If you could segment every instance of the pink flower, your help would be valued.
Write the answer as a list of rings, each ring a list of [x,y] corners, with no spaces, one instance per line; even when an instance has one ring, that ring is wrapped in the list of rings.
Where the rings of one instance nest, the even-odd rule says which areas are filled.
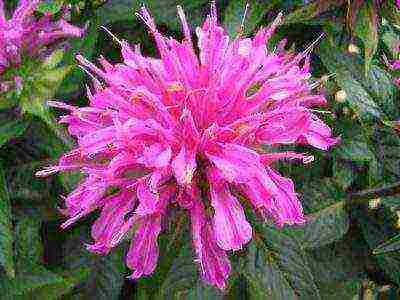
[[[0,0],[0,75],[8,68],[18,66],[21,62],[23,54],[32,57],[37,56],[40,50],[51,43],[61,38],[73,36],[80,37],[84,31],[68,23],[63,19],[56,21],[52,21],[52,15],[46,14],[38,19],[33,15],[41,0],[20,0],[17,8],[14,12],[11,19],[7,20],[5,16],[5,12],[3,0]]]
[[[269,152],[276,146],[290,144],[308,144],[319,149],[326,150],[337,142],[328,126],[314,114],[310,107],[327,103],[322,95],[313,94],[310,82],[309,57],[310,49],[297,55],[284,50],[284,41],[273,51],[267,49],[267,43],[279,21],[266,28],[260,29],[253,39],[239,36],[231,40],[217,21],[216,8],[212,6],[211,12],[202,26],[195,30],[198,38],[199,58],[196,53],[182,8],[178,6],[178,13],[183,25],[184,38],[182,42],[160,35],[149,12],[143,7],[139,16],[148,27],[158,47],[160,58],[142,56],[138,45],[132,50],[125,41],[121,42],[123,63],[114,65],[101,58],[99,68],[79,55],[79,62],[96,77],[93,90],[88,89],[89,106],[80,108],[57,102],[49,102],[53,106],[68,110],[69,114],[60,120],[68,125],[69,133],[78,139],[78,147],[61,158],[59,164],[38,172],[39,177],[61,171],[80,170],[88,176],[66,199],[65,214],[69,217],[63,228],[95,210],[101,210],[100,216],[93,226],[92,235],[94,242],[88,249],[100,253],[106,253],[122,239],[128,230],[136,224],[136,230],[127,257],[127,266],[133,270],[132,279],[151,274],[155,269],[159,253],[157,242],[168,207],[174,203],[187,210],[191,221],[194,249],[203,279],[221,289],[225,287],[231,269],[227,254],[231,250],[240,250],[252,239],[252,228],[247,219],[240,199],[247,199],[257,213],[276,222],[277,226],[303,224],[305,220],[301,205],[291,180],[280,175],[272,166],[275,161],[283,159],[295,159],[307,163],[313,160],[312,156],[291,152]],[[114,194],[106,193],[113,188]]]

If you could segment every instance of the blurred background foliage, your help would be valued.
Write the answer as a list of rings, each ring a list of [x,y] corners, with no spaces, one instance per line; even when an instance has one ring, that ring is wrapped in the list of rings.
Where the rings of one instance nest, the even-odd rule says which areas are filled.
[[[103,258],[85,251],[84,242],[90,242],[89,227],[95,216],[87,218],[65,232],[59,228],[62,218],[57,209],[63,204],[59,195],[66,195],[79,179],[79,174],[54,176],[45,180],[34,177],[34,172],[52,162],[63,152],[71,148],[74,142],[67,136],[63,127],[57,124],[57,112],[49,109],[45,100],[60,99],[79,105],[86,103],[85,86],[90,80],[76,67],[74,57],[78,52],[92,60],[102,54],[113,62],[120,61],[119,48],[99,27],[105,26],[120,38],[142,45],[146,54],[157,55],[153,43],[144,26],[135,19],[134,12],[143,2],[149,7],[162,31],[172,36],[181,37],[176,11],[177,3],[183,6],[193,27],[201,24],[209,8],[209,0],[85,0],[48,0],[43,2],[37,13],[51,12],[56,15],[65,3],[71,6],[72,23],[88,28],[85,37],[61,45],[43,62],[27,61],[18,69],[5,74],[5,79],[19,74],[28,84],[22,91],[0,94],[0,299],[307,299],[399,299],[400,271],[400,169],[399,90],[392,80],[399,75],[391,71],[387,62],[398,58],[400,39],[400,13],[393,0],[380,1],[364,0],[322,0],[312,1],[290,0],[227,0],[217,1],[221,21],[232,37],[238,32],[246,3],[251,3],[245,24],[245,34],[250,35],[260,26],[269,24],[280,11],[284,13],[284,22],[272,41],[287,38],[290,45],[298,51],[304,50],[324,32],[324,37],[315,47],[312,58],[314,79],[327,96],[330,108],[320,112],[343,141],[330,152],[301,149],[315,155],[316,161],[307,167],[286,164],[279,167],[282,172],[294,179],[310,221],[304,227],[277,229],[252,219],[255,230],[254,240],[244,249],[231,255],[233,271],[227,290],[223,293],[203,284],[199,279],[190,244],[187,219],[177,211],[172,211],[164,225],[165,230],[159,241],[162,254],[156,271],[153,276],[133,282],[126,279],[128,272],[124,264],[127,242]],[[10,10],[17,2],[5,0]]]

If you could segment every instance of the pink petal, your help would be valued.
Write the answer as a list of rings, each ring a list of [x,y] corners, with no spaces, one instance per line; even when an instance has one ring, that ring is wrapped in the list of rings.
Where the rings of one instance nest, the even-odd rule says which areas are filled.
[[[250,225],[247,221],[242,207],[237,199],[231,195],[227,184],[221,176],[216,168],[213,168],[208,171],[208,176],[210,187],[211,203],[214,209],[213,226],[218,246],[225,250],[239,250],[243,248],[243,246],[249,242],[252,236],[252,229]]]
[[[231,270],[230,263],[225,251],[219,248],[215,240],[211,225],[206,220],[204,209],[202,203],[197,200],[196,199],[194,204],[190,211],[192,227],[193,241],[195,248],[195,250],[200,267],[201,277],[207,282],[216,286],[221,289],[224,289]]]
[[[129,192],[122,192],[108,199],[103,208],[99,217],[92,226],[91,231],[92,236],[95,241],[95,245],[88,245],[88,250],[99,253],[108,253],[111,248],[115,246],[113,240],[115,236],[121,236],[128,228],[124,228],[125,220],[124,221],[125,216],[133,207],[136,201],[136,198],[134,194]]]
[[[159,252],[157,241],[158,236],[161,230],[161,215],[156,214],[156,215],[145,216],[138,221],[138,228],[132,241],[126,258],[127,265],[133,272],[130,278],[135,279],[149,275],[155,270],[158,258]]]
[[[173,160],[171,165],[176,179],[179,184],[184,186],[186,185],[190,185],[192,181],[196,167],[195,152],[186,150],[183,146],[178,154]]]

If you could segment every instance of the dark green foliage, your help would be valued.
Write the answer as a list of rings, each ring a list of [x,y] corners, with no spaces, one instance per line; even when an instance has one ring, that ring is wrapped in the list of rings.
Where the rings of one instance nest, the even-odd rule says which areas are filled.
[[[300,148],[315,155],[315,162],[309,165],[278,165],[282,173],[293,178],[308,218],[305,226],[279,228],[263,223],[249,209],[247,215],[254,228],[253,240],[243,250],[230,254],[232,274],[226,291],[221,292],[201,282],[191,243],[189,221],[184,213],[171,208],[159,239],[160,255],[158,266],[153,275],[134,282],[126,279],[129,273],[124,261],[130,239],[126,238],[119,247],[104,256],[91,255],[85,248],[85,243],[91,243],[90,226],[96,216],[91,216],[64,231],[59,228],[62,218],[57,209],[63,204],[60,196],[69,193],[81,178],[81,174],[58,175],[47,179],[38,179],[33,175],[37,170],[54,162],[60,154],[72,148],[74,142],[56,121],[58,112],[49,108],[45,101],[59,98],[75,105],[84,105],[87,78],[76,66],[75,55],[79,53],[92,60],[101,55],[113,61],[120,61],[119,46],[99,28],[105,26],[121,39],[141,44],[145,53],[157,55],[153,42],[144,26],[133,15],[143,2],[149,7],[163,32],[176,37],[182,37],[176,11],[176,4],[182,5],[193,28],[201,23],[208,11],[208,0],[108,0],[44,0],[36,14],[49,13],[56,16],[61,13],[63,4],[71,5],[71,19],[73,23],[87,28],[84,38],[70,40],[68,48],[56,50],[44,62],[25,60],[21,68],[8,70],[1,79],[6,81],[17,75],[24,78],[24,90],[0,94],[0,299],[187,299],[191,300],[214,299],[267,299],[278,300],[305,299],[399,299],[400,271],[400,191],[397,187],[388,193],[382,193],[383,187],[400,182],[400,141],[398,121],[400,117],[399,88],[392,82],[400,74],[392,71],[385,62],[399,59],[400,13],[392,0],[383,1],[361,0],[354,1],[330,0],[305,1],[297,0],[228,0],[217,1],[220,19],[232,38],[238,35],[251,36],[258,27],[270,24],[280,11],[284,14],[283,23],[272,40],[274,44],[283,37],[288,37],[288,47],[302,51],[324,31],[325,37],[315,47],[312,57],[313,76],[326,92],[329,105],[320,115],[341,138],[341,143],[330,152]],[[16,1],[4,1],[8,9],[15,7]],[[246,2],[250,5],[241,29]]]

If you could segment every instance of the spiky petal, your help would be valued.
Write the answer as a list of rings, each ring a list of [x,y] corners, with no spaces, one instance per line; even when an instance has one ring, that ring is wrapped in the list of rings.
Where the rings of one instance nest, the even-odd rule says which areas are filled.
[[[310,79],[309,48],[305,53],[295,54],[285,51],[284,43],[280,43],[275,52],[270,52],[266,45],[281,17],[268,28],[261,28],[253,38],[237,37],[231,41],[224,29],[217,24],[216,8],[212,6],[211,12],[201,27],[197,28],[199,58],[191,40],[191,31],[182,9],[178,7],[178,14],[183,24],[184,38],[182,42],[165,37],[159,32],[149,12],[143,7],[138,15],[148,27],[160,53],[159,59],[144,56],[137,45],[133,50],[125,41],[118,41],[122,49],[123,63],[114,65],[101,58],[99,67],[80,56],[78,60],[94,79],[94,89],[88,90],[89,106],[80,108],[54,102],[50,104],[71,112],[61,120],[78,140],[79,147],[63,157],[58,165],[41,171],[39,176],[61,171],[82,170],[88,177],[66,200],[67,207],[65,213],[70,216],[67,226],[95,209],[103,211],[94,226],[93,235],[95,242],[91,250],[105,252],[118,243],[130,228],[136,228],[127,258],[127,264],[133,270],[132,279],[148,275],[154,271],[159,253],[157,240],[171,203],[177,204],[190,215],[194,249],[202,278],[221,289],[225,288],[231,268],[226,251],[243,249],[251,239],[253,232],[240,202],[246,197],[256,212],[273,221],[279,226],[301,224],[306,220],[292,181],[279,174],[272,166],[275,161],[285,159],[311,163],[313,156],[291,152],[270,152],[275,146],[290,144],[307,144],[319,149],[326,150],[337,142],[330,129],[310,108],[327,103],[322,95],[312,93]],[[118,190],[119,195],[106,196],[108,190]]]

